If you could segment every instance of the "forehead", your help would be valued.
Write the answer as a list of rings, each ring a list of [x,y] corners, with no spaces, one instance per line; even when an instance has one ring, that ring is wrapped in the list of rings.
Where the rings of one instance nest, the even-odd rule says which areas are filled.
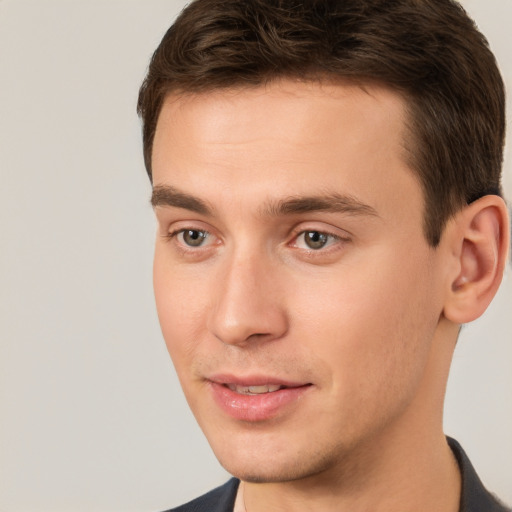
[[[309,195],[327,192],[341,193],[360,198],[377,209],[380,203],[396,194],[396,189],[403,186],[421,203],[421,194],[414,173],[409,169],[404,147],[405,123],[405,103],[400,95],[384,87],[375,85],[331,84],[283,80],[258,87],[214,91],[200,94],[170,95],[165,100],[157,126],[153,150],[153,179],[155,185],[169,184],[210,199],[239,196],[247,207],[264,195],[279,199],[287,195]]]
[[[201,142],[222,142],[235,144],[243,141],[246,136],[255,137],[260,136],[262,143],[277,136],[283,140],[302,137],[302,142],[306,141],[312,144],[325,137],[325,124],[339,125],[339,130],[333,130],[333,139],[341,129],[347,133],[345,120],[352,124],[352,129],[368,129],[361,121],[365,120],[375,128],[375,135],[384,124],[387,137],[401,144],[404,132],[405,104],[402,96],[388,88],[374,84],[328,83],[313,81],[283,80],[255,87],[237,87],[193,94],[170,94],[165,98],[158,120],[154,144],[158,145],[162,132],[172,129],[172,125],[183,119],[191,130],[185,134],[193,141],[202,136]],[[358,117],[359,123],[352,123]],[[247,131],[249,121],[251,132]],[[222,128],[230,128],[225,133]],[[222,141],[222,135],[228,136]]]

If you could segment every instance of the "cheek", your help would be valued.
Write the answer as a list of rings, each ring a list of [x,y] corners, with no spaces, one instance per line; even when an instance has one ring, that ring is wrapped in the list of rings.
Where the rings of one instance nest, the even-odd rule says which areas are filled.
[[[178,267],[167,262],[157,249],[155,253],[153,272],[153,282],[156,306],[162,333],[168,350],[179,374],[182,365],[186,364],[193,356],[199,337],[202,313],[204,306],[201,301],[205,296],[198,288],[202,281],[191,276],[184,278]]]
[[[437,323],[435,309],[423,291],[429,286],[420,280],[430,279],[427,272],[421,272],[421,265],[414,265],[414,269],[405,265],[394,265],[382,255],[374,260],[381,264],[373,267],[370,262],[343,272],[343,276],[334,277],[319,287],[319,294],[295,294],[299,303],[295,308],[302,313],[296,317],[298,331],[307,332],[311,351],[330,365],[332,382],[325,385],[333,386],[335,394],[358,396],[361,401],[381,400],[384,395],[403,395],[417,386],[427,362],[430,345]]]

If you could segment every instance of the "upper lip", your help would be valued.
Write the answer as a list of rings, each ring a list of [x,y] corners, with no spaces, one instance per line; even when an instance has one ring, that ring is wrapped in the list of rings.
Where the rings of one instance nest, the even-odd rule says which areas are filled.
[[[252,386],[275,385],[283,387],[292,388],[309,385],[309,382],[288,380],[273,376],[257,375],[237,376],[229,374],[217,374],[207,377],[207,380],[222,385],[232,385],[248,387]]]

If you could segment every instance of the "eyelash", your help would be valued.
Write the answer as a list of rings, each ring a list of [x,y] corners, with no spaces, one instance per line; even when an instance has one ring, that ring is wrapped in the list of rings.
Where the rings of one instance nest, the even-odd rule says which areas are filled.
[[[176,239],[179,235],[188,231],[191,232],[195,232],[202,233],[206,239],[211,233],[205,229],[189,228],[180,228],[163,235],[165,239],[170,241]],[[180,245],[191,248],[193,250],[194,250],[193,246],[188,246],[190,245],[180,243]],[[196,247],[201,247],[200,245]]]
[[[296,248],[303,251],[306,251],[308,255],[312,257],[324,255],[329,252],[338,250],[337,243],[349,242],[351,238],[340,236],[339,234],[335,234],[328,231],[317,229],[302,229],[294,234],[292,247]],[[303,243],[307,246],[306,238],[305,238],[308,233],[312,234],[314,233],[328,238],[325,245],[316,249],[309,247],[310,248],[302,247],[297,247],[297,242],[301,236],[303,239]]]

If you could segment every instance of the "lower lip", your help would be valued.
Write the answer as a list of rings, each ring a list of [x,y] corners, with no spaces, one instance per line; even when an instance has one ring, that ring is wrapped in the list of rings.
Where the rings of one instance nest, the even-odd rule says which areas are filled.
[[[219,405],[222,410],[235,419],[243,421],[254,422],[263,421],[274,418],[299,401],[302,397],[311,387],[310,385],[301,386],[292,388],[284,388],[274,392],[266,393],[255,395],[247,395],[238,393],[221,384],[210,381],[210,387],[212,391],[215,402]]]

